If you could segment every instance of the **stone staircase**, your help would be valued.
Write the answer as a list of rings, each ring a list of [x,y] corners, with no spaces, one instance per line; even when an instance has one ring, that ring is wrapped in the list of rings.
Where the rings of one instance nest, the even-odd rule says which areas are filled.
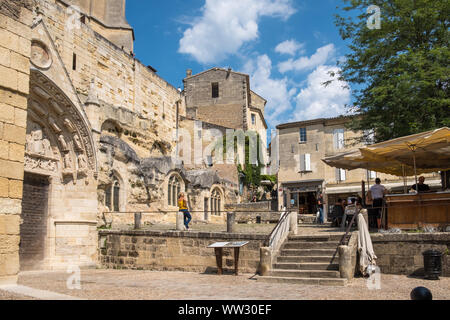
[[[345,286],[348,280],[340,278],[339,267],[339,257],[337,253],[332,262],[331,260],[341,238],[343,234],[319,236],[308,236],[290,235],[281,248],[271,271],[267,276],[257,277],[260,281],[296,284],[315,285]]]

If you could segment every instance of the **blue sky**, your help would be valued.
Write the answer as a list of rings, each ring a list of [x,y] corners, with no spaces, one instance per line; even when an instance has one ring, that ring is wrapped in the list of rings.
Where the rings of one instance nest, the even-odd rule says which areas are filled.
[[[182,82],[187,68],[191,68],[194,74],[213,67],[225,67],[232,66],[233,70],[250,74],[252,89],[268,100],[265,115],[271,129],[281,123],[324,117],[333,117],[347,112],[345,105],[351,103],[351,91],[343,87],[345,83],[336,82],[326,88],[320,84],[329,79],[328,71],[337,71],[336,61],[342,58],[348,51],[334,24],[334,14],[338,12],[337,6],[342,6],[342,0],[191,0],[187,1],[179,0],[155,1],[127,0],[127,20],[134,29],[136,38],[135,45],[136,57],[145,64],[155,68],[160,76],[176,87],[182,87]]]

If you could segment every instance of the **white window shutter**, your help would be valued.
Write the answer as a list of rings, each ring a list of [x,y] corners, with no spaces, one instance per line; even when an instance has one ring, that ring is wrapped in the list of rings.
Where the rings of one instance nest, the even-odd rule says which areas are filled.
[[[344,169],[340,169],[341,179],[341,181],[345,181],[346,179],[346,171]]]
[[[299,165],[300,169],[300,172],[304,172],[306,167],[305,166],[305,155],[301,154],[299,157],[299,161],[300,161]]]
[[[338,134],[337,130],[334,130],[333,135],[333,137],[334,149],[338,149]]]
[[[310,154],[306,154],[304,155],[305,171],[311,171],[311,156]]]
[[[337,168],[335,169],[336,181],[340,181],[340,169]]]

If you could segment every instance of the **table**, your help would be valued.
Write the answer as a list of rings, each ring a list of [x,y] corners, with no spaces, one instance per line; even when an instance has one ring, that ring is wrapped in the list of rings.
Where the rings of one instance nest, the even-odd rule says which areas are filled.
[[[210,248],[214,248],[215,250],[216,261],[218,269],[218,275],[222,275],[223,273],[222,265],[223,255],[223,248],[234,248],[235,271],[235,273],[236,277],[238,274],[238,267],[240,248],[248,244],[250,242],[246,241],[242,241],[240,242],[217,242],[212,244],[207,247]]]

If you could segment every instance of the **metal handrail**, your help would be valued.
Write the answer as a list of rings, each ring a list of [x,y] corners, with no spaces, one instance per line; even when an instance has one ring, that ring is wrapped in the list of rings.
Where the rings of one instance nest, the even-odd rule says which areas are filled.
[[[283,214],[281,215],[280,219],[277,224],[271,232],[267,238],[265,244],[266,246],[270,246],[270,243],[274,234],[281,228],[281,226],[290,214],[290,211],[286,210],[285,210]]]

